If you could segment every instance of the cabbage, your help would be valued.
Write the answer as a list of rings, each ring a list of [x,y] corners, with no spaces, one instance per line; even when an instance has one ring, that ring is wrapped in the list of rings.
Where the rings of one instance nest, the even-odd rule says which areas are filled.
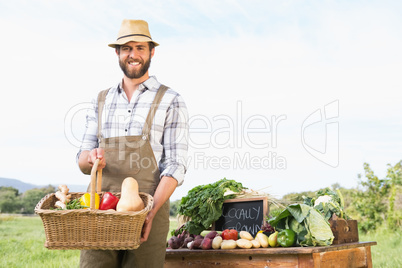
[[[329,222],[317,210],[310,206],[302,204],[293,204],[288,206],[277,216],[268,220],[269,223],[279,231],[285,229],[291,229],[297,233],[297,243],[302,246],[327,246],[331,245],[334,238]]]

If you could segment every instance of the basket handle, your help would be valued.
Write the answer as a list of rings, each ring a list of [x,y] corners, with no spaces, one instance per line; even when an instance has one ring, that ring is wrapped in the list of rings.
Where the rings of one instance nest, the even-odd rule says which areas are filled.
[[[100,160],[101,159],[96,159],[93,166],[91,170],[91,184],[90,203],[90,208],[91,210],[95,209],[95,202],[96,204],[95,197],[95,193],[100,192],[101,192],[102,182],[102,169],[98,170],[97,170]],[[95,190],[96,188],[96,192]]]

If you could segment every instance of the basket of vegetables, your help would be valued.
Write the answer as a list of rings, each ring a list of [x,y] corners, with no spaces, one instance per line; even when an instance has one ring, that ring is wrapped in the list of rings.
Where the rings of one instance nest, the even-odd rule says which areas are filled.
[[[49,249],[90,249],[113,250],[122,250],[135,249],[139,247],[142,228],[146,217],[153,205],[153,197],[146,193],[138,192],[138,184],[136,180],[130,177],[125,179],[122,184],[121,193],[105,193],[101,192],[102,175],[102,170],[97,171],[99,160],[97,160],[94,165],[91,172],[91,193],[68,193],[68,188],[64,185],[59,186],[59,190],[55,193],[50,194],[41,199],[35,208],[35,213],[41,217],[44,227],[46,238],[45,247]]]

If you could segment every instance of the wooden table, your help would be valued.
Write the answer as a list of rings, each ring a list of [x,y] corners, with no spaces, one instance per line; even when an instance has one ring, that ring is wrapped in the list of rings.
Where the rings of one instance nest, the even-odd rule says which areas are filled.
[[[371,246],[376,245],[376,242],[357,242],[353,243],[349,243],[324,247],[301,247],[279,248],[242,249],[224,250],[193,250],[185,249],[167,250],[164,268],[205,267],[225,267],[229,268],[244,267],[260,267],[264,268],[273,267],[321,267],[338,267],[342,268],[347,267],[372,267],[371,250]]]

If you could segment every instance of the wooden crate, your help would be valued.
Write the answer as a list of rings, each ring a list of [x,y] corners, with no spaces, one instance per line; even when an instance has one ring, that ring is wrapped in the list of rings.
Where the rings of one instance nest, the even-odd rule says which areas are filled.
[[[347,220],[339,218],[335,215],[329,220],[330,226],[334,236],[333,245],[341,244],[346,243],[359,242],[357,221],[355,220]]]

